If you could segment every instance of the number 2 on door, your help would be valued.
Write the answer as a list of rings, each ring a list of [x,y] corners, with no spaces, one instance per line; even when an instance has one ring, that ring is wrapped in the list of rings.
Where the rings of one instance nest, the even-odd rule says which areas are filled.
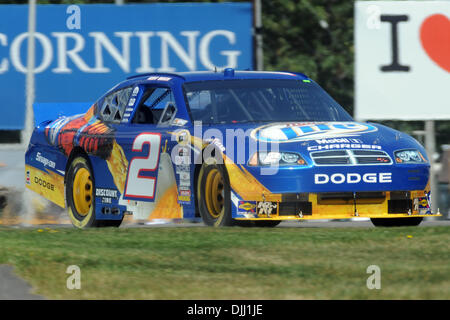
[[[144,172],[154,172],[157,168],[159,160],[159,156],[161,140],[161,135],[158,133],[140,133],[135,139],[132,146],[132,152],[142,152],[145,144],[149,144],[149,151],[147,156],[141,157],[132,157],[128,170],[127,179],[124,195],[125,197],[149,199],[154,199],[156,186],[156,181],[157,171],[153,177],[141,175]]]

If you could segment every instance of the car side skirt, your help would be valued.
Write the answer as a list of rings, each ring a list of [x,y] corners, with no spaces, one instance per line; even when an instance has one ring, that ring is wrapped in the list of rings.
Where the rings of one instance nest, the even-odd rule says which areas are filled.
[[[25,171],[26,187],[31,190],[39,194],[62,208],[65,208],[65,197],[64,176],[58,174],[52,171],[48,170],[43,171],[32,166],[26,164]]]

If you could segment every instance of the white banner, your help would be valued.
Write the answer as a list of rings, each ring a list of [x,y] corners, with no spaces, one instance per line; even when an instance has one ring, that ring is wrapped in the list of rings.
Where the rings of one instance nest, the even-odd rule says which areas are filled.
[[[450,119],[450,1],[357,1],[355,5],[355,118],[359,120],[375,119],[426,120],[435,120]]]

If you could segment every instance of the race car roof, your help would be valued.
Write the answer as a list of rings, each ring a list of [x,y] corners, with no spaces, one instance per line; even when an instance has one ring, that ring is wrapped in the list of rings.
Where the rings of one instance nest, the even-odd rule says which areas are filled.
[[[310,80],[307,76],[301,73],[272,71],[237,71],[231,68],[227,68],[222,71],[205,71],[170,73],[157,72],[134,75],[127,78],[106,92],[105,96],[114,91],[130,85],[153,83],[160,83],[158,84],[173,82],[179,83],[190,82],[216,80],[250,79],[285,79]]]
[[[139,81],[146,80],[143,78],[158,77],[158,76],[165,77],[175,77],[180,78],[186,82],[204,81],[213,80],[245,79],[287,79],[300,78],[300,80],[307,79],[309,78],[305,75],[300,73],[267,71],[236,71],[231,68],[227,68],[220,72],[208,71],[187,72],[173,73],[151,73],[132,76],[127,78],[129,80],[134,79]]]

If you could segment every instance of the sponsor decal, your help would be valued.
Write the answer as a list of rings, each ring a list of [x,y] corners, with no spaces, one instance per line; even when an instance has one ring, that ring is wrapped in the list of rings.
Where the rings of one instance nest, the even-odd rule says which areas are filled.
[[[185,147],[179,147],[178,150],[178,156],[183,157],[181,156],[186,156],[190,155],[190,151],[189,148]]]
[[[122,121],[121,119],[121,123],[127,123],[129,120],[130,115],[131,117],[131,113],[128,113],[126,110],[126,113],[124,115]]]
[[[27,165],[25,166],[26,180],[26,187],[30,189],[51,201],[63,208],[65,207],[64,177],[54,172],[50,171],[49,172],[43,171],[31,166]]]
[[[275,212],[276,214],[277,204],[276,202],[268,202],[264,201],[262,202],[257,202],[257,213],[260,215],[264,215],[269,216]]]
[[[101,198],[101,203],[104,204],[112,204],[112,198],[104,197]]]
[[[329,144],[346,143],[362,143],[362,141],[361,139],[349,138],[336,138],[332,139],[319,139],[314,141],[318,144]]]
[[[426,197],[424,197],[414,198],[413,203],[414,209],[412,210],[416,211],[420,214],[427,214],[431,213],[431,202],[429,202],[428,193]]]
[[[388,172],[382,173],[367,173],[363,174],[355,173],[346,173],[348,174],[336,173],[331,175],[325,174],[314,174],[314,184],[326,184],[330,183],[335,184],[341,184],[345,183],[352,184],[363,182],[364,183],[392,183],[392,173]]]
[[[131,98],[129,102],[128,106],[134,106],[136,99],[135,98]]]
[[[377,131],[376,127],[367,123],[345,122],[334,122],[300,123],[293,122],[295,123],[280,123],[267,125],[254,129],[251,133],[251,137],[256,140],[281,143],[299,141],[306,141],[353,136],[358,136],[365,133]]]
[[[40,186],[45,189],[47,189],[51,191],[55,191],[55,186],[54,184],[36,176],[34,178],[34,183]]]
[[[96,188],[96,196],[99,197],[105,197],[117,199],[119,198],[118,195],[118,191],[113,189],[101,188]]]
[[[40,152],[37,152],[36,157],[36,161],[41,163],[45,166],[43,167],[47,167],[47,166],[54,169],[56,167],[56,163],[55,162],[48,159],[42,156]]]
[[[189,165],[190,163],[190,156],[186,156],[182,155],[184,156],[175,156],[175,157],[174,161],[176,165]]]
[[[178,195],[178,199],[179,201],[190,202],[191,192],[191,190],[185,187],[180,187],[179,193]]]
[[[238,208],[243,210],[246,211],[255,212],[256,204],[255,202],[243,201],[239,201],[239,205]]]
[[[180,176],[179,177],[180,195],[181,195],[181,191],[189,191],[189,197],[186,197],[186,192],[183,196],[183,199],[188,199],[186,200],[180,200],[180,197],[179,200],[182,201],[189,202],[190,200],[190,189],[191,185],[190,174],[190,170],[189,165],[177,165],[176,168],[176,174]],[[181,147],[178,152],[182,154],[182,156],[178,157],[182,159],[186,158],[190,158],[183,155],[189,152],[188,148]]]
[[[377,150],[381,150],[381,146],[377,145],[364,144],[354,143],[341,143],[339,144],[334,144],[320,145],[310,146],[306,149],[309,151],[332,150],[335,149],[360,149]]]
[[[176,172],[177,174],[181,174],[183,172],[190,172],[190,169],[189,165],[177,165],[176,168]]]
[[[180,187],[190,187],[191,183],[190,185],[190,179],[180,179]]]
[[[183,180],[190,180],[190,172],[188,171],[183,171],[179,173],[180,175],[180,179]]]
[[[277,203],[275,202],[265,202],[247,201],[243,201],[241,200],[236,203],[237,207],[237,213],[247,218],[256,218],[260,215],[269,216],[274,213],[276,213]]]
[[[132,95],[132,97],[134,97],[138,95],[139,91],[139,87],[135,87],[133,90]]]

